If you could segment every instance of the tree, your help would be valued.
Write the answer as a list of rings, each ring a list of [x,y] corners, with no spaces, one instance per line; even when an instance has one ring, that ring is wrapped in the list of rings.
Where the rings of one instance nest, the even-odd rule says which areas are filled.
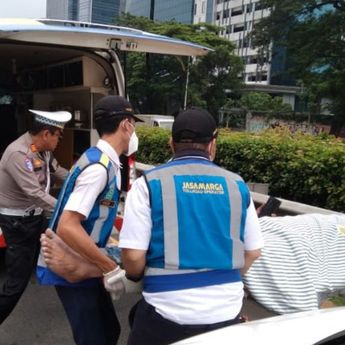
[[[219,108],[226,102],[226,94],[228,90],[236,91],[242,86],[238,77],[242,70],[243,66],[240,58],[234,55],[234,47],[232,43],[218,36],[218,27],[207,24],[182,24],[174,22],[156,22],[144,17],[139,17],[124,13],[118,20],[118,24],[180,39],[211,47],[213,51],[202,57],[197,58],[192,61],[187,57],[172,56],[136,53],[127,54],[127,67],[128,91],[132,102],[141,113],[158,113],[173,114],[183,108],[187,73],[189,68],[189,79],[187,103],[188,106],[194,105],[206,107],[217,118]]]
[[[241,105],[245,107],[252,112],[263,112],[275,114],[276,113],[292,112],[291,105],[283,103],[282,97],[273,97],[266,93],[253,92],[249,92],[242,95],[241,100]]]
[[[261,20],[255,27],[253,33],[253,41],[255,46],[260,46],[263,52],[269,49],[274,53],[277,47],[286,48],[289,64],[289,72],[293,73],[303,84],[312,101],[314,107],[324,97],[330,98],[333,102],[331,110],[335,116],[332,126],[332,133],[336,134],[345,122],[345,99],[343,92],[345,84],[345,0],[336,1],[316,0],[262,0],[263,5],[271,8],[270,16]]]
[[[290,118],[293,114],[292,108],[289,104],[283,103],[283,98],[278,96],[274,97],[267,93],[261,92],[247,92],[242,94],[239,99],[229,98],[225,104],[222,110],[224,118],[223,120],[226,127],[244,128],[247,116],[253,114],[258,114],[265,117],[267,121],[272,118]]]

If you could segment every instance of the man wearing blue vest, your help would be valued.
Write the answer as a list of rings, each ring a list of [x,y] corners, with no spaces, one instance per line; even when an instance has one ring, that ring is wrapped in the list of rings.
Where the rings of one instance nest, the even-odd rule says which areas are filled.
[[[121,180],[119,155],[124,154],[129,155],[136,151],[138,146],[138,140],[134,128],[134,124],[137,119],[129,102],[121,96],[106,96],[96,103],[94,114],[95,118],[95,126],[101,139],[84,153],[72,168],[66,180],[61,192],[49,227],[56,232],[67,251],[67,256],[73,254],[80,262],[80,266],[72,259],[66,266],[66,257],[63,265],[58,266],[57,251],[47,252],[47,239],[52,237],[52,231],[48,229],[41,242],[44,255],[40,257],[37,269],[37,274],[41,284],[54,285],[68,317],[76,344],[81,345],[116,345],[120,332],[120,326],[109,294],[104,287],[108,280],[118,277],[124,278],[124,271],[109,257],[101,249],[105,247],[112,230],[120,195]]]
[[[241,177],[212,163],[216,153],[217,128],[214,118],[205,110],[198,108],[192,108],[179,114],[173,125],[170,143],[174,156],[170,162],[145,172],[143,177],[136,180],[127,196],[124,221],[120,236],[119,245],[122,249],[122,261],[128,277],[139,279],[143,277],[143,299],[137,304],[128,344],[133,345],[159,345],[168,344],[201,333],[240,322],[239,314],[242,306],[243,294],[243,286],[241,276],[259,255],[263,242],[257,215],[248,188]]]

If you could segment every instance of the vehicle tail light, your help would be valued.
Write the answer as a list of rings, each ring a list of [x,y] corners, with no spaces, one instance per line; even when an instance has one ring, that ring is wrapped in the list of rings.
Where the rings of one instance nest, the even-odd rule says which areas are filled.
[[[1,228],[0,229],[0,248],[2,248],[6,247],[5,239],[4,238]]]

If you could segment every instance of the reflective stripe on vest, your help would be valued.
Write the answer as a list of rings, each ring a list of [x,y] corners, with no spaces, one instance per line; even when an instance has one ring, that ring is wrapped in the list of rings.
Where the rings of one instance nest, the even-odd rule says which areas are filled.
[[[249,205],[249,192],[241,177],[217,166],[207,160],[199,159],[182,159],[176,160],[147,172],[145,174],[150,196],[153,223],[150,246],[148,252],[146,277],[152,275],[151,268],[162,269],[168,274],[185,274],[190,269],[199,274],[199,269],[218,270],[225,270],[228,274],[222,275],[231,281],[238,276],[237,271],[230,277],[229,271],[243,267],[244,261],[244,250],[243,246],[246,212]],[[211,279],[207,285],[216,284],[211,280],[220,275],[208,272],[200,275]],[[171,270],[180,270],[175,273]]]
[[[117,188],[115,171],[108,156],[95,147],[91,147],[82,155],[72,168],[64,184],[59,196],[49,227],[55,231],[57,227],[59,219],[68,200],[74,188],[76,180],[82,171],[87,167],[93,164],[101,164],[107,171],[107,183],[105,188],[97,198],[95,203],[87,219],[82,222],[82,225],[85,230],[100,248],[105,247],[112,230],[117,210],[120,192]],[[62,278],[56,275],[47,268],[41,255],[40,254],[38,261],[37,275],[41,284],[54,285],[61,285],[84,286],[88,285],[87,281],[75,284],[71,284],[67,282]],[[110,201],[110,206],[102,202],[103,200]]]
[[[61,192],[51,221],[49,227],[55,231],[60,217],[69,197],[73,190],[77,178],[84,169],[92,164],[101,164],[107,170],[108,180],[106,187],[98,197],[87,219],[82,222],[83,227],[99,247],[105,247],[107,241],[111,232],[117,209],[120,193],[116,185],[116,179],[115,172],[109,157],[97,148],[93,147],[87,150],[80,158],[72,168]],[[113,207],[101,204],[101,200],[105,200],[103,199],[113,202]]]
[[[177,271],[174,273],[170,270],[161,269],[165,272],[156,273],[158,275],[149,275],[153,272],[146,271],[144,281],[143,290],[149,293],[173,291],[185,289],[205,287],[206,286],[237,282],[241,281],[240,269],[226,270],[191,270]]]

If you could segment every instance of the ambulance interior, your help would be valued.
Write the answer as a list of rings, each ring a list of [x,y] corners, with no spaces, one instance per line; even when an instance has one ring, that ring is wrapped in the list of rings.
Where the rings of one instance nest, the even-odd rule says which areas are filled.
[[[62,166],[69,168],[75,159],[89,146],[96,143],[98,136],[96,131],[93,127],[93,115],[92,111],[94,103],[103,96],[112,93],[118,94],[115,74],[110,62],[111,58],[108,54],[103,52],[98,54],[88,51],[62,47],[33,44],[6,42],[0,42],[0,116],[1,120],[0,133],[0,158],[7,145],[27,130],[31,119],[28,109],[35,109],[51,111],[66,110],[72,112],[72,120],[67,125],[64,131],[63,137],[56,151],[55,155]]]

